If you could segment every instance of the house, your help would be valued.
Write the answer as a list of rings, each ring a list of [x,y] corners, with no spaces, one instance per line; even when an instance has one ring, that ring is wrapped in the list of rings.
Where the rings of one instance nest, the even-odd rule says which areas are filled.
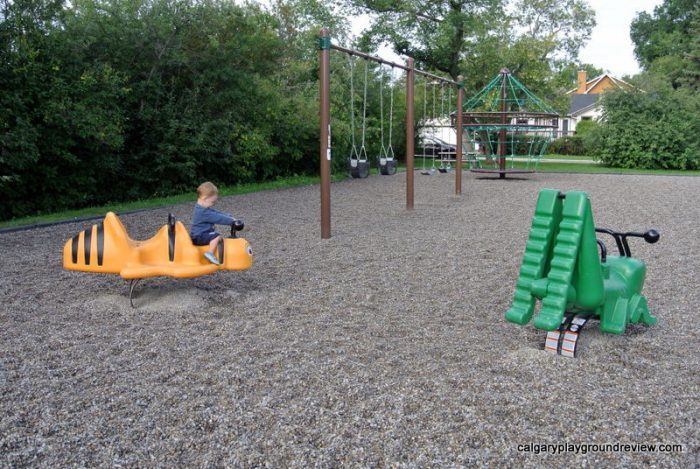
[[[570,106],[569,113],[559,119],[559,135],[564,136],[571,135],[575,132],[576,126],[581,120],[590,120],[600,118],[600,110],[597,104],[598,99],[603,92],[612,89],[628,89],[633,87],[629,83],[606,74],[601,75],[588,81],[586,71],[578,71],[577,88],[568,91],[567,94],[570,98]]]

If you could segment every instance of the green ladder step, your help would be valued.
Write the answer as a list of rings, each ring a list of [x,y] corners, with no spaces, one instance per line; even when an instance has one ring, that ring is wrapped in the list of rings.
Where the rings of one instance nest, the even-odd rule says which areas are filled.
[[[536,328],[546,330],[555,330],[560,326],[567,306],[567,294],[572,283],[573,275],[577,260],[586,214],[590,210],[588,196],[582,192],[568,192],[565,198],[562,213],[562,220],[559,226],[560,231],[556,238],[553,252],[555,256],[551,262],[550,270],[547,276],[548,282],[547,294],[542,300],[542,307],[534,322]]]
[[[532,282],[543,276],[545,271],[550,246],[554,237],[554,232],[560,221],[562,203],[557,190],[545,189],[539,194],[533,219],[514,294],[511,308],[507,311],[505,316],[508,321],[523,325],[529,322],[533,315],[535,304],[535,298],[529,293]]]

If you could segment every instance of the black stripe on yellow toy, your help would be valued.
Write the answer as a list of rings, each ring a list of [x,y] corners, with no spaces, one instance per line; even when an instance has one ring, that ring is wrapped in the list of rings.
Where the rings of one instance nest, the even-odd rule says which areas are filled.
[[[222,239],[222,241],[218,244],[217,252],[219,260],[219,261],[223,266],[224,262],[224,258],[225,244]]]
[[[78,233],[72,238],[71,243],[71,256],[72,262],[73,264],[77,264],[78,260],[78,246],[80,237],[80,233]]]
[[[84,230],[84,257],[86,265],[90,265],[91,257],[91,245],[92,233],[93,229],[92,228]]]
[[[169,213],[168,218],[168,257],[170,262],[174,262],[175,252],[175,242],[176,238],[175,227],[175,219],[172,213]]]
[[[97,225],[97,261],[99,266],[103,266],[104,252],[104,226],[102,222]]]

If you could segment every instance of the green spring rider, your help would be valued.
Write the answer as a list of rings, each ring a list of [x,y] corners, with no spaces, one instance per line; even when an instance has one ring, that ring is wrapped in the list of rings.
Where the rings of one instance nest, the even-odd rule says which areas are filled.
[[[523,326],[532,319],[537,299],[541,300],[541,308],[533,322],[537,329],[552,331],[559,329],[567,316],[581,314],[600,320],[600,329],[605,333],[624,334],[627,324],[654,325],[657,319],[649,313],[646,298],[641,294],[647,268],[642,261],[631,257],[627,237],[640,237],[649,243],[656,243],[661,235],[653,229],[644,233],[630,232],[622,233],[594,227],[590,201],[586,192],[569,192],[565,194],[557,190],[545,189],[540,192],[526,246],[512,305],[504,317],[509,321]],[[614,236],[620,256],[607,256],[606,247],[596,236],[596,232]]]

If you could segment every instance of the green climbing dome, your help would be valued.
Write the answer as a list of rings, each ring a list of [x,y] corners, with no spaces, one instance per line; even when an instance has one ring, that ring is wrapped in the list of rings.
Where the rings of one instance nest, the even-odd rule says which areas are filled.
[[[463,107],[464,144],[465,151],[476,156],[472,171],[500,173],[501,177],[510,172],[533,172],[549,144],[555,138],[558,125],[558,113],[546,103],[535,95],[512,75],[508,69],[502,69],[500,73],[487,85],[468,100]]]

